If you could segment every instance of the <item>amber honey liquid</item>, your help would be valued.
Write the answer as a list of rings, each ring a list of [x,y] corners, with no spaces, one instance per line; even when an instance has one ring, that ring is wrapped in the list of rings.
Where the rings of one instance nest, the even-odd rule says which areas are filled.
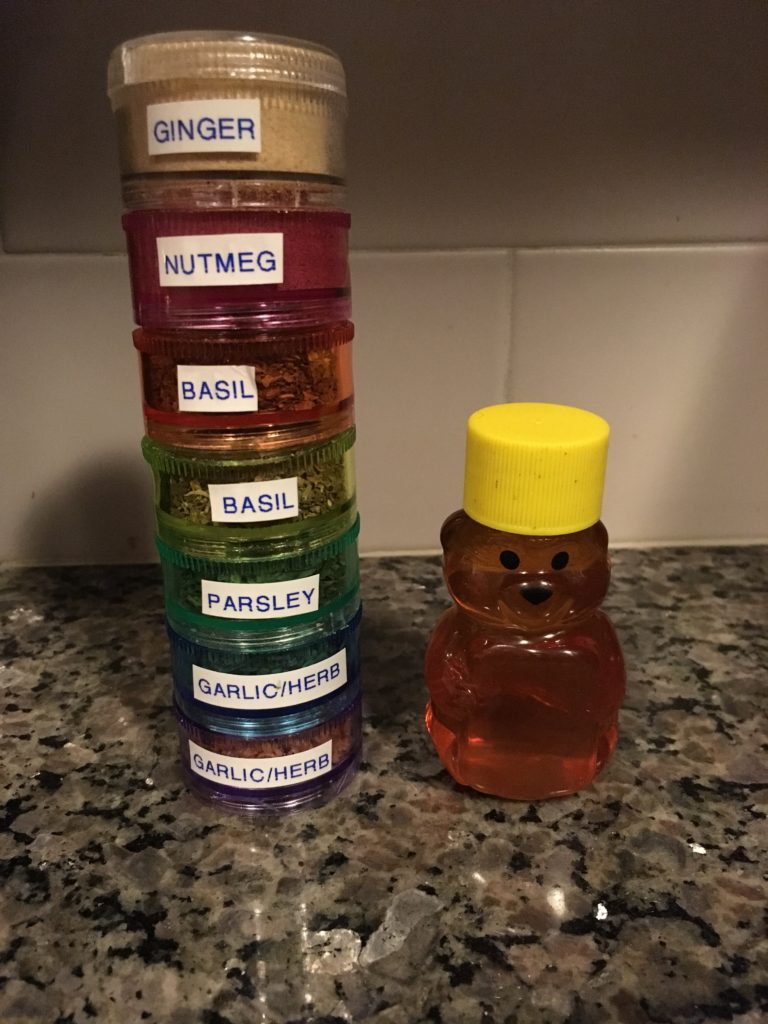
[[[612,757],[618,734],[618,710],[624,695],[624,667],[619,645],[609,620],[598,608],[608,584],[607,534],[600,523],[580,533],[554,538],[512,536],[479,525],[458,512],[446,522],[443,532],[446,581],[457,606],[445,613],[434,630],[426,653],[425,674],[431,698],[426,710],[426,725],[442,762],[457,781],[478,790],[508,798],[531,800],[573,793],[589,784]]]

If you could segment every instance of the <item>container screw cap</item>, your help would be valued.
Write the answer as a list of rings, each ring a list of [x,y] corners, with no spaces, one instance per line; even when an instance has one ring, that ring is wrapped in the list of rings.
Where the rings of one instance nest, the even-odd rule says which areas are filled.
[[[472,414],[468,421],[463,509],[474,520],[489,527],[507,532],[533,536],[554,536],[580,531],[594,524],[600,517],[609,433],[610,429],[606,421],[596,414],[569,406],[541,403],[511,403],[486,407]]]

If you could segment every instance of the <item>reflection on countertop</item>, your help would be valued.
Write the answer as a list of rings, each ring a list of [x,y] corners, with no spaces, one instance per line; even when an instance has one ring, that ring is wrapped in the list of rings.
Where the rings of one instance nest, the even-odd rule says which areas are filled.
[[[763,925],[768,773],[765,740],[767,551],[743,547],[618,551],[608,609],[621,637],[628,667],[628,689],[617,756],[597,784],[578,796],[528,806],[460,790],[441,768],[424,732],[421,660],[428,632],[447,601],[437,558],[386,558],[364,561],[365,761],[350,791],[325,808],[249,823],[202,806],[185,792],[177,769],[159,576],[156,567],[4,571],[0,576],[3,628],[0,690],[4,832],[0,833],[0,1019],[8,1024],[135,1024],[251,1024],[255,1022],[379,1022],[383,1024],[590,1024],[738,1020],[756,1024],[768,1010],[768,946]]]

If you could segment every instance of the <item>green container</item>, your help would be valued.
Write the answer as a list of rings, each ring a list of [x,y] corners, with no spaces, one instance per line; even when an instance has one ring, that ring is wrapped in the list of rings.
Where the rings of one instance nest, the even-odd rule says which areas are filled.
[[[357,547],[359,524],[357,518],[352,528],[332,542],[307,549],[295,548],[294,553],[273,552],[265,557],[231,560],[198,557],[168,546],[160,537],[157,541],[164,577],[166,609],[170,618],[181,625],[213,630],[222,634],[247,636],[255,631],[279,630],[287,625],[314,621],[337,612],[355,598],[359,584],[359,561]]]
[[[265,451],[245,454],[203,449],[170,448],[144,437],[142,450],[154,473],[156,511],[159,539],[192,555],[224,559],[259,558],[274,550],[281,554],[330,542],[352,527],[356,518],[353,449],[355,433],[353,427],[321,443],[284,447],[279,430],[265,440]]]

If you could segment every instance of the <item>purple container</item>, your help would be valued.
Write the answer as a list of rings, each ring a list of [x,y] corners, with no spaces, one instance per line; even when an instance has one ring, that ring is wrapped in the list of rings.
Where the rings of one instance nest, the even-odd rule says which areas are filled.
[[[325,803],[344,789],[357,771],[361,754],[361,702],[358,696],[345,710],[327,721],[295,732],[247,737],[214,731],[195,724],[176,707],[182,769],[187,785],[193,793],[205,802],[244,816],[286,812]]]
[[[350,215],[337,211],[273,210],[151,210],[127,212],[122,219],[127,239],[136,323],[145,328],[268,328],[336,322],[347,319],[350,311],[347,243]]]

